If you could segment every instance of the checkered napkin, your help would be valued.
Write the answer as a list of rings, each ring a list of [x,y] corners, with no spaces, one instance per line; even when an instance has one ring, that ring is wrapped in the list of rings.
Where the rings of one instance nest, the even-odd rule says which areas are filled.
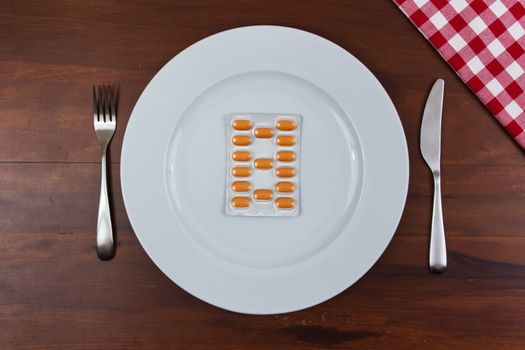
[[[518,143],[525,149],[525,21],[525,0],[395,0],[394,1],[410,20],[430,42],[467,85],[481,100]]]

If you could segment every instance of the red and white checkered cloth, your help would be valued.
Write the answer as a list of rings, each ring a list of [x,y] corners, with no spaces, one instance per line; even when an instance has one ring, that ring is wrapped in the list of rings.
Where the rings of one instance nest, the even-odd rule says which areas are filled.
[[[525,149],[525,21],[525,0],[393,0],[411,21],[439,52],[467,85],[481,100],[518,143]]]

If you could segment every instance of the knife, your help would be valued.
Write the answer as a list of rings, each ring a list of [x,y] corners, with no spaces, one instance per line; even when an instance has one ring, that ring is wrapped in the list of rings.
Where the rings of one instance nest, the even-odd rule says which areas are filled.
[[[447,262],[447,257],[441,198],[441,181],[440,164],[441,142],[441,125],[444,90],[444,79],[438,79],[434,84],[428,97],[423,114],[420,137],[420,148],[423,157],[432,172],[434,181],[434,196],[432,222],[430,240],[429,263],[430,270],[434,273],[441,273],[446,270]]]

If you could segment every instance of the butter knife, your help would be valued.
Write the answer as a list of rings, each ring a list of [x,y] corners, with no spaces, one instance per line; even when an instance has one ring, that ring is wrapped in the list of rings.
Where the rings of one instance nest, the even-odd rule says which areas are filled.
[[[441,129],[442,113],[444,90],[444,81],[441,79],[437,79],[431,90],[426,103],[423,115],[420,136],[420,148],[423,157],[432,172],[434,181],[434,196],[432,222],[430,240],[429,263],[430,270],[434,273],[441,273],[446,270],[447,262],[447,257],[441,198],[441,179],[440,164],[441,142]]]

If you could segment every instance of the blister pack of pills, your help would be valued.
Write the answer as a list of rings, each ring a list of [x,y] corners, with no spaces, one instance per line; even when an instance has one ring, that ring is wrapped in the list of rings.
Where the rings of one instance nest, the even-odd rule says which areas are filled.
[[[291,217],[299,215],[300,209],[300,152],[301,130],[301,116],[294,114],[260,114],[231,114],[226,117],[227,159],[226,190],[225,214],[233,216],[252,216]]]

